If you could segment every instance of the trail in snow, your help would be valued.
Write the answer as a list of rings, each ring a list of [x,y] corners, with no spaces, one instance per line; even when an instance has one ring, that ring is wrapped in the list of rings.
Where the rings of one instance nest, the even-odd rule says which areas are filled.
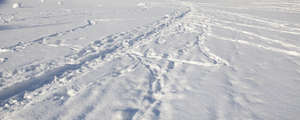
[[[297,118],[297,113],[300,109],[298,88],[299,66],[300,49],[298,39],[300,33],[299,24],[281,20],[274,20],[270,18],[259,17],[248,11],[231,12],[240,8],[234,8],[234,2],[228,5],[214,1],[203,3],[199,1],[187,0],[189,1],[172,1],[175,8],[173,12],[150,24],[134,28],[126,32],[115,33],[94,41],[72,53],[61,58],[48,61],[32,63],[17,67],[14,71],[0,71],[0,119],[100,119],[110,119],[117,120],[200,119],[292,119]],[[97,22],[103,22],[107,19],[93,19],[83,25],[60,32],[44,36],[34,40],[6,47],[0,49],[0,65],[10,63],[5,53],[10,52],[20,52],[41,43],[43,48],[54,45],[46,43],[50,40],[54,40],[60,36],[65,36],[71,32],[75,33],[96,27]],[[136,4],[144,11],[150,9],[153,2]],[[271,2],[265,3],[249,2],[249,9],[255,9],[252,5],[275,4]],[[298,12],[288,8],[286,12],[291,11]],[[14,81],[7,85],[5,81]]]
[[[146,26],[146,32],[134,30],[133,32],[116,34],[116,35],[109,36],[100,41],[96,41],[92,44],[82,50],[78,53],[73,55],[66,58],[72,64],[67,64],[61,67],[56,68],[47,72],[43,75],[36,78],[19,83],[17,83],[7,88],[4,88],[1,92],[1,99],[4,101],[8,101],[9,98],[15,96],[19,94],[23,94],[27,91],[34,91],[39,88],[51,83],[53,80],[60,81],[56,78],[66,78],[62,76],[67,76],[72,73],[71,71],[77,72],[78,70],[82,71],[82,67],[89,66],[87,67],[98,68],[94,66],[100,63],[104,64],[100,61],[106,60],[109,61],[114,59],[118,56],[122,56],[127,53],[123,50],[129,51],[131,50],[127,49],[134,45],[141,40],[146,39],[154,39],[150,36],[157,36],[156,34],[161,37],[159,34],[165,27],[169,27],[174,20],[180,19],[190,11],[188,10],[184,12],[176,12],[170,16],[165,17],[163,20],[159,21],[153,25],[151,25],[148,27],[156,26],[158,27],[153,28],[148,31]],[[185,64],[190,64],[204,66],[215,66],[211,63],[202,63],[184,60],[180,60],[172,58],[166,58],[166,60],[171,61],[168,68],[172,68],[174,62],[179,62]],[[155,81],[150,81],[149,85],[150,91],[154,92],[153,87],[158,86],[155,84],[161,84],[156,82],[156,78],[149,78],[155,80]],[[154,72],[150,66],[146,65],[146,67],[150,72],[150,76],[158,76],[153,73]],[[137,114],[145,114],[149,110],[138,110]],[[149,100],[153,102],[152,93],[148,91]],[[134,48],[144,45],[148,42],[152,41],[146,41],[141,44],[137,44]],[[2,102],[3,106],[9,103],[7,102]],[[156,106],[157,102],[151,104],[151,106]],[[161,57],[146,56],[152,58],[159,58]],[[209,53],[208,56],[212,56],[212,53]],[[22,100],[25,104],[26,99]],[[139,56],[139,59],[142,60],[141,56]],[[120,39],[124,41],[116,41]],[[106,43],[102,43],[102,41],[106,41]],[[214,58],[208,57],[212,60]],[[143,30],[145,28],[139,28]],[[147,64],[145,63],[141,62],[142,64]],[[144,116],[142,115],[136,115],[139,116]],[[217,59],[213,61],[218,61]],[[13,92],[6,92],[11,91]]]
[[[159,33],[159,31],[165,27],[169,26],[174,20],[179,19],[184,16],[188,12],[176,12],[172,15],[170,17],[166,17],[159,21],[153,25],[150,25],[150,27],[157,26],[148,30],[150,31],[137,31],[135,30],[131,33],[125,33],[125,35],[120,35],[116,33],[117,37],[113,39],[109,39],[105,38],[103,39],[108,43],[103,46],[99,45],[98,41],[92,42],[94,43],[82,50],[77,54],[74,55],[80,57],[78,58],[73,56],[69,56],[69,57],[65,59],[75,59],[71,61],[78,61],[78,63],[68,64],[54,69],[49,71],[38,77],[30,79],[20,83],[16,83],[16,84],[6,88],[3,88],[0,92],[1,97],[1,101],[2,106],[6,105],[9,98],[15,96],[19,94],[23,94],[27,91],[33,91],[50,83],[58,77],[66,76],[73,73],[69,71],[75,72],[80,71],[86,67],[95,67],[96,64],[100,64],[104,61],[102,60],[109,61],[113,59],[118,56],[121,56],[127,53],[123,52],[128,51],[128,47],[132,46],[138,42],[151,36]],[[125,38],[124,41],[116,41],[114,40]],[[93,49],[93,51],[88,51],[88,49]],[[148,29],[146,25],[145,29]],[[145,28],[141,28],[139,29],[143,29]],[[25,101],[27,100],[22,100]]]
[[[300,53],[295,51],[291,51],[277,48],[266,46],[264,46],[260,44],[252,43],[247,41],[241,40],[236,40],[228,38],[221,37],[216,35],[212,35],[210,36],[221,40],[229,41],[241,44],[248,45],[254,47],[261,48],[267,50],[274,51],[272,52],[277,52],[285,54],[292,56],[294,56],[299,57],[300,55]]]
[[[40,37],[40,38],[27,42],[26,43],[20,42],[14,45],[7,47],[5,47],[1,48],[3,53],[4,52],[13,51],[11,52],[20,51],[22,49],[24,49],[29,46],[31,46],[37,44],[47,44],[47,40],[52,39],[58,36],[62,36],[72,32],[74,32],[80,29],[84,29],[96,23],[90,20],[88,20],[86,24],[73,28],[72,29],[61,32],[56,33]]]

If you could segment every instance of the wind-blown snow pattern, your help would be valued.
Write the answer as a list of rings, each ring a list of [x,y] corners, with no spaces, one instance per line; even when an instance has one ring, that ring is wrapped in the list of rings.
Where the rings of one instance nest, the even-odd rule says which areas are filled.
[[[300,4],[297,0],[142,0],[84,0],[14,0],[8,1],[0,0],[0,120],[7,120],[294,120],[299,118],[300,106]]]

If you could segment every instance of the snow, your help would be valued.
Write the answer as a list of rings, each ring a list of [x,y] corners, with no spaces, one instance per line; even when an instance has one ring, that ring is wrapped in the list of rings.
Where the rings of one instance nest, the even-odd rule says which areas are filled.
[[[12,8],[20,8],[21,7],[21,3],[14,3],[12,6]]]
[[[119,120],[205,120],[209,119],[242,120],[248,119],[255,120],[294,120],[300,117],[300,38],[300,2],[295,0],[148,0],[27,0],[0,0],[0,120],[50,120],[54,119]]]

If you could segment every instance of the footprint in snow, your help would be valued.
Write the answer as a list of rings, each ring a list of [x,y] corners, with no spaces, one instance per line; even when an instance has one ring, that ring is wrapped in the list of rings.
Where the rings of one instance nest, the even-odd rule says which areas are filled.
[[[8,58],[0,58],[0,64],[4,63],[8,61]]]
[[[146,3],[142,2],[141,2],[137,4],[137,6],[143,9],[147,9],[148,7],[148,5]]]
[[[22,6],[22,4],[20,3],[14,3],[12,6],[12,8],[21,8]]]
[[[113,120],[132,120],[134,116],[138,111],[138,109],[132,108],[125,108],[127,109],[117,110],[117,111],[113,117]]]

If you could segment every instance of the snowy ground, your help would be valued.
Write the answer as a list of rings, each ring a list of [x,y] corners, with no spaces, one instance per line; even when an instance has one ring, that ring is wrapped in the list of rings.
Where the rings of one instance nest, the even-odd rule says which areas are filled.
[[[235,120],[295,120],[300,118],[300,2],[296,0],[152,0],[0,0],[0,120],[7,120],[79,120],[83,119],[92,120]]]

